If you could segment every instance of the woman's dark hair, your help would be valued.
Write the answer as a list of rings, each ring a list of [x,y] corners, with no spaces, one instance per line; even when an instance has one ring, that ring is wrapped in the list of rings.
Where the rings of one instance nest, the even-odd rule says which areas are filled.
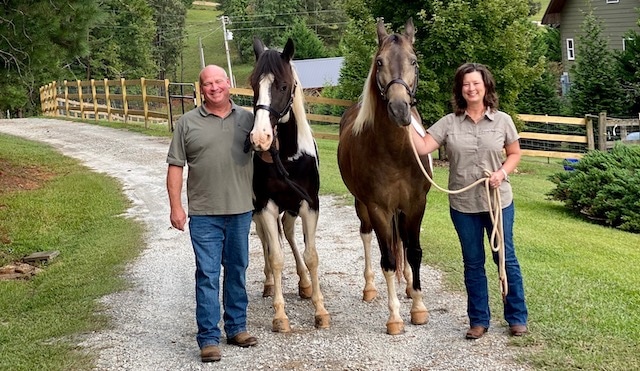
[[[485,87],[485,95],[483,101],[484,105],[492,111],[498,110],[498,96],[495,87],[495,81],[490,71],[485,65],[476,63],[465,63],[459,67],[456,71],[454,79],[453,96],[451,101],[455,114],[458,115],[464,114],[467,107],[467,103],[462,94],[463,80],[466,74],[474,72],[478,72],[481,74]]]

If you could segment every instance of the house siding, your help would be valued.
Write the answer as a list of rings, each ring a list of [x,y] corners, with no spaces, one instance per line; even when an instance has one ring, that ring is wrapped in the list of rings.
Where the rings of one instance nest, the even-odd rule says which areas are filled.
[[[639,14],[636,8],[640,8],[640,0],[621,0],[617,3],[607,4],[605,0],[567,0],[560,15],[560,29],[562,52],[564,71],[569,71],[574,62],[567,60],[567,50],[566,40],[570,38],[574,39],[575,52],[576,58],[580,58],[578,50],[580,48],[578,36],[582,33],[581,27],[584,20],[584,14],[589,12],[589,4],[590,2],[593,13],[602,24],[602,36],[608,39],[609,49],[616,50],[622,50],[623,46],[623,37],[630,29],[640,33],[640,27],[637,25]]]

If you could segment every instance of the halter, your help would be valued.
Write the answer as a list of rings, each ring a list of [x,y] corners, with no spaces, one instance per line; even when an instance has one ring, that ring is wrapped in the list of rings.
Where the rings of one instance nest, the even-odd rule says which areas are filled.
[[[415,65],[415,76],[416,76],[414,85],[411,89],[409,86],[402,78],[395,78],[388,82],[384,88],[381,85],[378,77],[379,75],[379,65],[376,71],[376,82],[381,96],[383,100],[388,101],[388,99],[386,95],[391,85],[395,84],[399,84],[403,86],[407,91],[411,99],[411,106],[415,106],[417,103],[416,97],[415,97],[417,89],[418,83],[418,67],[419,66]]]
[[[278,112],[269,105],[265,105],[259,104],[254,107],[254,116],[259,109],[267,110],[270,114],[276,117],[277,123],[285,116],[289,113],[292,107],[293,102],[296,88],[297,88],[297,82],[294,83],[289,100],[285,106],[282,111]]]

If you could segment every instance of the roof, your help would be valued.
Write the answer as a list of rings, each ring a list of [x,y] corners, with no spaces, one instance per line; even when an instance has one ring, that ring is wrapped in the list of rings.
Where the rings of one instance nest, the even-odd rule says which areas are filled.
[[[559,24],[560,14],[565,5],[567,0],[550,0],[550,1],[544,14],[541,23],[551,25],[555,24]]]
[[[344,61],[344,57],[334,57],[332,58],[323,58],[299,60],[294,60],[293,63],[296,69],[299,78],[303,88],[321,88],[327,86],[337,86],[340,70]]]

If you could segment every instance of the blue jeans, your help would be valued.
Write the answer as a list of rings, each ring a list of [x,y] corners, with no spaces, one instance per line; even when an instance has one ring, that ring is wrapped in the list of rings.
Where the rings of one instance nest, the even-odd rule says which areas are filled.
[[[224,327],[227,338],[231,338],[241,332],[246,330],[246,319],[248,300],[246,289],[246,272],[248,265],[248,238],[251,224],[252,212],[235,215],[207,216],[190,216],[189,225],[191,239],[195,255],[196,269],[195,275],[196,289],[196,320],[198,328],[197,341],[200,348],[209,345],[215,345],[219,344],[221,332],[218,326],[220,319],[220,279],[221,267],[224,267],[223,287]]]
[[[464,269],[464,278],[468,298],[467,303],[467,311],[471,326],[482,326],[489,329],[491,314],[490,315],[488,288],[485,266],[484,234],[490,237],[492,226],[491,217],[488,212],[476,213],[463,213],[450,208],[450,214],[461,244]],[[515,254],[515,248],[513,242],[514,204],[512,203],[503,209],[503,222],[505,245],[505,262],[508,285],[508,293],[504,302],[504,317],[510,326],[527,324],[528,314],[525,299],[522,275],[518,261]],[[498,264],[498,253],[492,253],[494,262]]]

